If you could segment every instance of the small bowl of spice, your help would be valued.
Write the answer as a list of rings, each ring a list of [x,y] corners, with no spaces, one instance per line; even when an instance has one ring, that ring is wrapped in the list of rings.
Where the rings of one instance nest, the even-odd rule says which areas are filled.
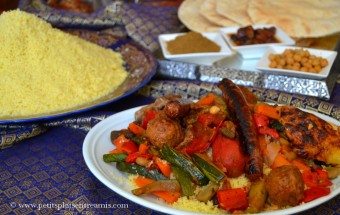
[[[233,54],[219,33],[199,33],[191,31],[186,33],[163,34],[158,37],[164,57],[169,60],[179,61],[191,63],[207,65],[211,65],[215,62],[227,57]]]
[[[220,32],[222,36],[233,50],[239,52],[244,59],[259,58],[263,55],[268,46],[275,44],[280,45],[294,45],[295,41],[290,37],[282,30],[278,27],[274,25],[250,25],[243,27],[237,27],[221,28]]]

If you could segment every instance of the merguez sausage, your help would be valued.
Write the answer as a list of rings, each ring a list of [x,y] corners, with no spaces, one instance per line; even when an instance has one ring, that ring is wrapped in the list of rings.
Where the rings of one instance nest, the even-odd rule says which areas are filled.
[[[263,160],[260,149],[258,141],[258,137],[257,132],[252,113],[242,92],[238,86],[228,79],[222,79],[218,84],[218,86],[221,90],[228,104],[228,108],[232,111],[235,118],[234,120],[239,127],[242,146],[246,153],[249,157],[246,167],[246,173],[248,177],[251,181],[254,181],[262,176],[263,170]]]

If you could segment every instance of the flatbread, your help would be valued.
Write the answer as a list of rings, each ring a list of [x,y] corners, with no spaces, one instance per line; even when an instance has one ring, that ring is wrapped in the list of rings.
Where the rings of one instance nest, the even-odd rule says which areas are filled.
[[[229,19],[224,16],[218,14],[216,10],[217,2],[218,0],[204,0],[200,7],[200,14],[208,20],[213,23],[217,25],[219,25],[223,27],[227,27],[240,26],[240,24],[234,21]]]
[[[225,17],[238,23],[242,26],[251,25],[252,21],[249,16],[247,11],[248,7],[248,0],[217,0],[216,10],[218,14]]]
[[[204,17],[199,13],[200,9],[200,5],[205,1],[203,0],[186,0],[184,1],[183,1],[178,10],[178,17],[180,20],[189,30],[194,31],[201,33],[208,32],[218,32],[221,26],[219,26],[211,22]]]
[[[282,1],[262,0],[249,0],[248,5],[248,13],[252,21],[256,24],[275,24],[284,30],[289,36],[299,38],[314,37],[320,37],[329,35],[340,32],[340,0],[286,0]]]

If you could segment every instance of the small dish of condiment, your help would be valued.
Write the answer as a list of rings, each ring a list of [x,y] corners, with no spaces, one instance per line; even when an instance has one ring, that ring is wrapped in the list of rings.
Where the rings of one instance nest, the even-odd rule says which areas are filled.
[[[158,37],[162,52],[165,58],[170,60],[206,65],[211,65],[215,62],[227,57],[233,54],[231,50],[227,45],[219,33],[198,33],[193,31],[185,33],[163,34]]]
[[[265,53],[256,65],[256,69],[267,73],[279,75],[290,76],[313,79],[324,79],[328,76],[333,63],[337,55],[337,51],[330,51],[318,49],[307,48],[288,46],[278,46],[272,45],[267,49]]]
[[[275,44],[280,45],[294,45],[295,41],[290,37],[280,28],[274,25],[248,25],[250,26],[238,27],[221,28],[220,32],[222,36],[228,44],[230,48],[240,53],[244,59],[259,58],[263,55],[268,46]]]

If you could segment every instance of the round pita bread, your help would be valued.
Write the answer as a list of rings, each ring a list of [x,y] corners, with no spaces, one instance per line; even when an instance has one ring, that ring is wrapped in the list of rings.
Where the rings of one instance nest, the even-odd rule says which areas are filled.
[[[225,17],[238,23],[242,26],[250,25],[253,23],[252,22],[247,12],[248,6],[248,0],[217,0],[216,10],[218,14]]]
[[[340,0],[298,0],[273,1],[271,0],[249,0],[248,7],[248,13],[254,23],[259,24],[274,24],[278,26],[289,35],[292,37],[300,38],[313,37],[320,37],[329,35],[340,32]]]
[[[209,32],[218,32],[221,26],[219,26],[211,22],[204,17],[199,13],[200,9],[200,5],[205,1],[203,0],[187,0],[183,1],[178,10],[178,17],[183,24],[189,29],[192,31],[195,31],[200,33]]]
[[[239,26],[239,23],[238,23],[227,18],[218,14],[216,10],[217,2],[218,0],[204,0],[200,7],[200,14],[208,20],[213,23],[224,27],[228,27]]]

